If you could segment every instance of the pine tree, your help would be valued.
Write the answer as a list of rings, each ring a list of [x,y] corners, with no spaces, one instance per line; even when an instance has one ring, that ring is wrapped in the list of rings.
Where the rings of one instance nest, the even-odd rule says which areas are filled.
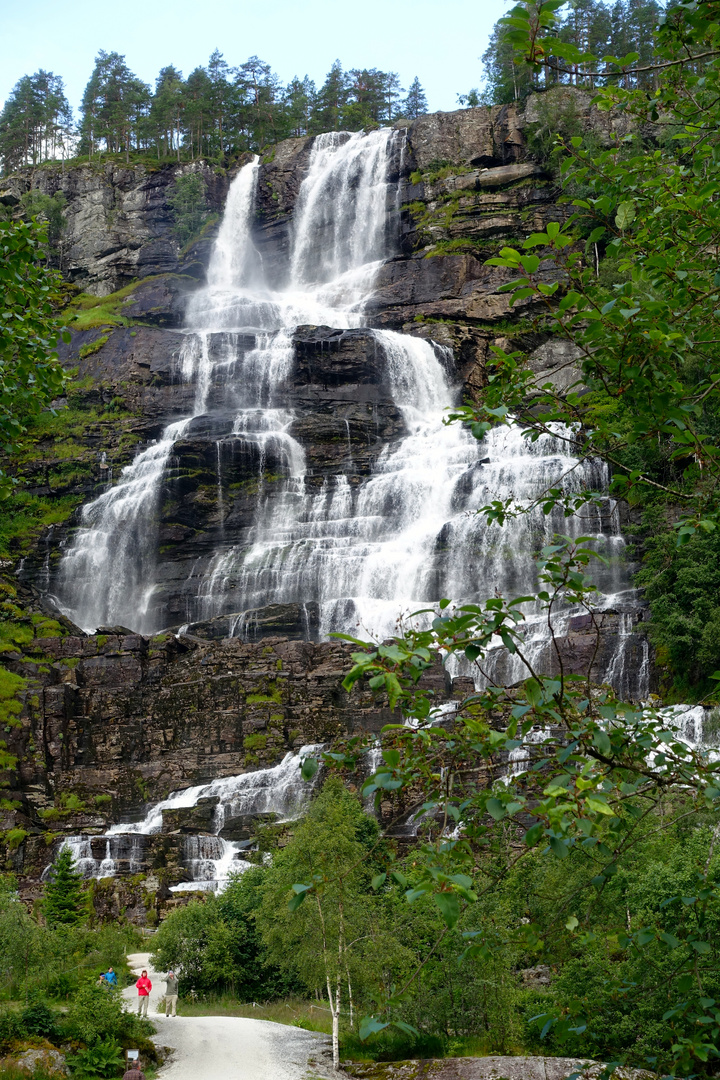
[[[27,164],[36,165],[42,161],[60,156],[65,157],[71,137],[72,113],[64,92],[63,79],[42,69],[32,75],[22,77],[11,92],[0,115],[0,158],[5,174]]]
[[[481,58],[485,79],[485,89],[482,96],[489,104],[506,104],[523,99],[533,89],[530,68],[526,65],[520,66],[516,64],[513,46],[508,39],[511,30],[499,22],[494,26],[488,47]],[[465,101],[461,100],[461,104],[469,104],[469,95],[465,95]]]
[[[219,50],[215,49],[211,55],[208,64],[207,72],[209,80],[208,93],[209,119],[208,132],[210,153],[219,156],[224,155],[226,144],[227,113],[232,93],[228,78],[230,69]]]
[[[312,120],[312,133],[339,130],[342,126],[342,118],[349,100],[349,91],[348,78],[342,68],[340,61],[336,60],[318,93]]]
[[[307,75],[301,82],[298,77],[293,78],[286,88],[283,102],[287,135],[302,136],[308,134],[311,124],[317,93],[314,82]]]
[[[174,150],[179,161],[182,137],[182,122],[185,105],[183,74],[172,65],[162,68],[156,80],[156,89],[151,103],[149,121],[156,142],[158,158],[170,155]]]
[[[199,157],[209,152],[208,137],[211,126],[211,99],[212,83],[205,68],[199,66],[190,73],[183,87],[184,114],[189,140],[190,158]]]
[[[75,868],[73,854],[69,848],[63,848],[54,862],[49,880],[45,887],[43,902],[43,911],[48,925],[75,925],[83,920],[87,913],[87,900],[82,885],[82,876]]]
[[[426,96],[423,88],[420,83],[419,78],[416,76],[410,86],[407,95],[401,105],[401,111],[403,116],[409,119],[414,119],[428,112],[428,106]]]
[[[95,66],[85,90],[81,106],[83,117],[80,126],[81,141],[80,152],[92,156],[95,151],[104,148],[108,153],[124,152],[127,160],[135,135],[135,149],[139,148],[142,128],[150,105],[150,89],[129,70],[124,57],[115,52],[109,53],[101,49],[96,58]]]

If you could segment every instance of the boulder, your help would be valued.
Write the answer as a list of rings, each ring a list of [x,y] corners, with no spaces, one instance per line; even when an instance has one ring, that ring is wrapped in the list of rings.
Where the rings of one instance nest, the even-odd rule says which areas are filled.
[[[163,821],[162,830],[164,834],[178,832],[191,835],[204,834],[214,834],[214,819],[215,809],[220,801],[218,797],[205,797],[198,800],[193,807],[185,807],[167,808],[163,810]]]
[[[25,1051],[15,1058],[5,1060],[2,1064],[11,1065],[30,1076],[38,1072],[50,1076],[64,1077],[68,1075],[69,1071],[66,1061],[65,1055],[58,1050],[51,1048],[33,1048]]]
[[[255,642],[269,636],[273,637],[282,636],[290,640],[316,640],[319,629],[319,607],[315,601],[306,604],[272,604],[265,607],[227,614],[202,622],[192,623],[183,628],[183,633],[191,637],[210,641],[226,638],[238,638]]]

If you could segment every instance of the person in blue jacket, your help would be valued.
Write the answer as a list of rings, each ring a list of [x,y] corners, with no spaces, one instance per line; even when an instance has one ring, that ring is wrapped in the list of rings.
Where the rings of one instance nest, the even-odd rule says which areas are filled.
[[[112,967],[111,966],[104,975],[106,982],[111,986],[115,987],[118,985],[117,980],[117,976]]]

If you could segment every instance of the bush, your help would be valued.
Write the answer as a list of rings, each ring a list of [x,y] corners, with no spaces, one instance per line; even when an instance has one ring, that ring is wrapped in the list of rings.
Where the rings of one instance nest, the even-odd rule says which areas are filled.
[[[43,1001],[34,1001],[21,1013],[21,1022],[26,1032],[33,1035],[43,1036],[51,1040],[57,1033],[57,1015]]]
[[[114,1038],[105,1038],[68,1059],[74,1075],[82,1079],[86,1077],[94,1077],[113,1078],[124,1066],[124,1058],[120,1044]]]
[[[5,1009],[0,1012],[0,1048],[7,1049],[11,1043],[20,1038],[24,1034],[22,1022],[18,1013],[10,1010]]]
[[[90,1046],[112,1038],[122,1045],[135,1046],[140,1039],[146,1039],[154,1030],[149,1021],[140,1019],[133,1013],[125,1011],[119,988],[98,986],[93,978],[81,984],[70,1006],[64,1026],[64,1037],[78,1040]]]
[[[200,232],[208,217],[208,212],[205,194],[205,184],[202,176],[196,173],[192,173],[177,178],[174,185],[174,190],[168,201],[174,212],[175,223],[174,230],[181,247],[187,245],[190,240]]]

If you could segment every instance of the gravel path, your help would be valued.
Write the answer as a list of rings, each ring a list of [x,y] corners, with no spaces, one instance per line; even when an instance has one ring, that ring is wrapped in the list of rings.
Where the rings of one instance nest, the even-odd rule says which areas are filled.
[[[163,997],[164,985],[163,975],[152,970],[147,952],[128,955],[130,968],[139,975],[141,969],[146,968],[153,984],[148,1014],[157,1030],[154,1040],[158,1046],[169,1047],[174,1051],[166,1065],[161,1069],[159,1080],[306,1080],[310,1077],[336,1076],[328,1066],[328,1037],[300,1029],[267,1021],[221,1016],[181,1016],[167,1018],[157,1013],[157,1002]],[[133,1008],[137,1008],[137,992],[132,985],[123,991],[123,995]]]

